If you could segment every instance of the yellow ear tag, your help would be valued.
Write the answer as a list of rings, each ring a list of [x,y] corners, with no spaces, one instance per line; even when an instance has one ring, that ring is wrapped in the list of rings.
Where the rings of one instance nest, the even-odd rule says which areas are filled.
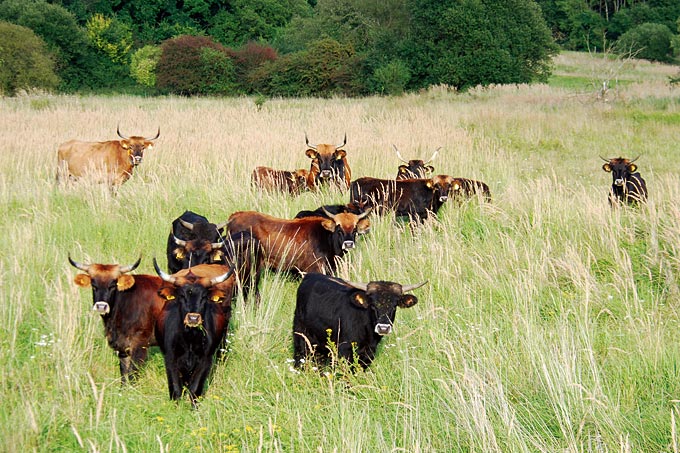
[[[430,181],[429,180],[426,184],[427,188],[431,188],[433,187],[433,183]]]
[[[166,300],[171,301],[169,300],[174,300],[175,298],[175,296],[173,295],[168,295],[164,298],[166,298]]]
[[[184,258],[184,254],[181,252],[180,252],[175,255],[176,259],[182,259]]]
[[[216,303],[222,302],[221,301],[222,299],[223,298],[217,295],[216,295],[212,297],[212,301]]]

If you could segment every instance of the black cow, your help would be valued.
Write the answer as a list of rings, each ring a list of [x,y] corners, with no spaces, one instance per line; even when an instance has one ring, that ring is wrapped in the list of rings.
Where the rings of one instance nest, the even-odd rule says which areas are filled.
[[[303,279],[297,291],[297,295],[293,326],[293,338],[295,366],[299,367],[307,357],[313,356],[326,363],[331,357],[331,351],[328,347],[329,342],[333,343],[338,356],[354,364],[355,358],[364,369],[370,365],[375,356],[377,347],[383,336],[391,333],[396,314],[396,307],[407,308],[417,304],[416,296],[403,294],[422,286],[428,282],[412,285],[405,285],[384,281],[376,281],[358,284],[316,273],[307,273]]]
[[[315,210],[307,210],[299,211],[294,218],[316,217],[332,218],[327,215],[329,214],[334,215],[341,213],[350,213],[358,215],[362,214],[366,209],[366,203],[360,202],[351,202],[347,204],[325,205],[320,207]]]
[[[434,173],[434,167],[427,164],[433,161],[441,148],[437,148],[431,158],[426,161],[419,159],[412,159],[407,161],[403,158],[395,145],[393,145],[398,157],[405,165],[400,165],[398,168],[398,172],[396,178],[397,180],[410,179],[424,179],[428,177],[428,175]]]
[[[129,274],[139,265],[141,258],[131,265],[105,264],[85,264],[74,261],[69,255],[68,259],[71,265],[85,273],[75,275],[74,282],[81,287],[91,287],[93,296],[93,310],[98,313],[103,321],[108,344],[118,355],[122,383],[135,380],[139,368],[146,360],[149,346],[156,345],[154,334],[155,323],[163,308],[165,301],[156,294],[163,282],[158,276]]]
[[[173,275],[166,274],[159,268],[154,258],[154,268],[163,281],[168,282],[158,292],[167,302],[156,324],[156,337],[164,357],[170,399],[180,400],[184,388],[187,388],[192,404],[196,406],[199,397],[203,394],[205,383],[210,373],[215,353],[223,342],[230,320],[233,285],[227,281],[234,271],[230,267],[219,265],[201,265],[183,270]]]
[[[631,205],[636,205],[641,202],[645,202],[648,194],[645,180],[640,175],[637,171],[638,166],[633,163],[640,157],[630,160],[622,157],[607,159],[600,157],[606,162],[602,167],[605,172],[612,172],[613,182],[609,192],[609,200],[610,206],[617,205],[622,202]]]

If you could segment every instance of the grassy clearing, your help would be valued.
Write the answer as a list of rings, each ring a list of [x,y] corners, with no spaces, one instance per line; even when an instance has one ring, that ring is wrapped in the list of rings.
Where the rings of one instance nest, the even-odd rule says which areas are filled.
[[[677,146],[678,92],[663,83],[672,68],[642,63],[621,70],[621,79],[632,80],[608,100],[598,99],[595,91],[549,86],[492,87],[455,95],[441,86],[415,96],[353,100],[268,100],[259,111],[251,99],[55,97],[0,99],[0,130],[7,144],[0,156],[0,205],[3,209],[0,266],[0,384],[4,401],[0,413],[0,444],[10,451],[499,451],[674,451],[677,447],[680,349],[677,342],[680,262],[680,163],[674,158]],[[154,350],[137,386],[121,389],[116,358],[103,339],[101,321],[90,312],[91,295],[71,283],[76,271],[66,262],[69,251],[79,261],[131,263],[143,253],[140,272],[153,273],[152,256],[163,262],[170,221],[189,208],[221,223],[235,210],[253,209],[284,217],[330,202],[344,202],[347,196],[336,192],[308,193],[296,198],[255,192],[249,185],[250,172],[257,164],[289,169],[309,166],[304,153],[304,132],[312,142],[339,142],[346,131],[348,157],[354,176],[394,177],[398,164],[392,143],[407,157],[430,156],[436,147],[443,147],[434,163],[437,172],[484,180],[492,187],[493,204],[445,205],[438,219],[415,231],[388,218],[373,218],[372,230],[339,268],[341,276],[355,281],[381,279],[412,283],[428,279],[430,284],[415,291],[420,303],[397,314],[396,333],[385,339],[370,370],[356,375],[291,372],[291,328],[297,282],[269,273],[264,280],[261,307],[237,303],[227,356],[218,364],[199,410],[169,401],[161,354]],[[152,135],[160,124],[158,144],[116,196],[85,182],[65,188],[54,185],[56,147],[67,139],[100,140],[113,138],[119,121],[123,133]],[[610,211],[606,199],[610,176],[602,171],[600,157],[640,155],[639,167],[651,190],[648,207]],[[582,74],[597,63],[569,53],[558,60],[558,72]]]

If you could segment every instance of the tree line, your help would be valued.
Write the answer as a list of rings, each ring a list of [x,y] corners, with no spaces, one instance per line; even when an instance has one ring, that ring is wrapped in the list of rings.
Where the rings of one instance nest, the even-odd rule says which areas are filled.
[[[61,92],[120,92],[144,94],[302,96],[359,96],[375,94],[398,94],[442,83],[459,90],[478,85],[544,82],[551,72],[551,59],[560,49],[622,52],[657,61],[671,61],[680,49],[678,34],[680,3],[675,0],[371,0],[95,0],[0,0],[0,94],[12,95],[23,90],[38,89]]]

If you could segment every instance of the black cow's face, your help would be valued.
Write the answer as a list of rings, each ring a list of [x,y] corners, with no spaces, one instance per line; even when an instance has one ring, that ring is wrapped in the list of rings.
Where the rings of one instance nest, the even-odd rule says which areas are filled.
[[[343,159],[346,155],[345,151],[332,145],[319,144],[315,149],[308,149],[305,154],[312,160],[311,165],[311,172],[316,174],[316,180],[327,181],[336,178],[340,178],[344,176],[344,164]]]
[[[223,243],[219,242],[215,243],[200,239],[185,241],[174,239],[177,246],[172,252],[174,258],[179,266],[184,269],[201,264],[206,264],[223,263],[225,258]]]
[[[621,187],[625,185],[630,176],[637,171],[637,166],[629,160],[624,158],[618,158],[610,159],[609,162],[605,163],[602,167],[605,172],[611,172],[613,179],[613,185]]]
[[[352,301],[355,306],[364,309],[369,310],[374,332],[382,336],[391,333],[397,307],[404,308],[411,307],[417,303],[417,299],[414,295],[403,294],[403,286],[397,283],[379,281],[368,283],[366,291],[358,291],[352,295]]]
[[[327,230],[331,232],[331,237],[330,241],[335,255],[341,255],[345,252],[354,248],[357,234],[365,234],[370,228],[370,221],[366,217],[370,211],[367,211],[362,214],[358,215],[350,213],[341,213],[333,215],[329,219],[322,221],[322,226]]]
[[[428,175],[434,171],[434,167],[430,165],[425,165],[425,161],[418,159],[408,160],[408,165],[399,165],[398,170],[397,179],[424,179],[428,177]]]
[[[175,300],[178,305],[180,316],[185,327],[190,328],[197,328],[202,327],[206,315],[206,311],[209,303],[213,302],[218,304],[225,302],[226,296],[225,292],[210,285],[206,286],[206,279],[193,276],[189,276],[179,280],[172,286],[167,286],[159,290],[159,294],[168,301]]]
[[[122,266],[115,264],[91,264],[85,265],[74,261],[69,257],[70,263],[75,267],[85,272],[78,275],[73,280],[79,287],[91,287],[93,294],[93,305],[92,309],[101,315],[106,315],[112,311],[114,307],[116,299],[116,295],[118,291],[124,291],[133,287],[135,283],[134,276],[125,273],[135,269],[139,265],[140,259],[135,264],[128,266]]]

